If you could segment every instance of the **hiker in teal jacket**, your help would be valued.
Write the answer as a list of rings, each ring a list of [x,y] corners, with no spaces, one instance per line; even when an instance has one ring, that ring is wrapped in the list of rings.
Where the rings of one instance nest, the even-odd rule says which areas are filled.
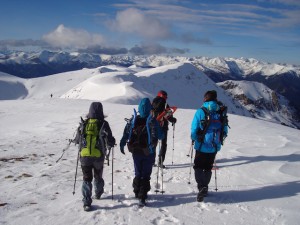
[[[208,192],[208,185],[211,179],[212,172],[211,172],[213,165],[217,152],[221,149],[221,145],[228,132],[227,116],[223,115],[223,111],[222,110],[224,106],[221,102],[217,101],[217,91],[207,91],[204,96],[204,102],[201,108],[197,110],[194,116],[191,127],[191,138],[194,143],[195,155],[194,163],[195,177],[198,186],[199,192],[197,198],[198,201],[202,201],[204,196],[206,196]],[[226,124],[221,121],[225,121],[226,118]]]

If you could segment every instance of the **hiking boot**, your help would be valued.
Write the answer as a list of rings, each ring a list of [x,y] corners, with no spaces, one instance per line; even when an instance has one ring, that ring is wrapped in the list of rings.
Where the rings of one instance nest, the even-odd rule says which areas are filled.
[[[199,191],[198,195],[197,196],[197,200],[198,202],[202,202],[204,199],[204,197],[206,197],[208,193],[208,188],[206,187],[202,187]]]
[[[163,166],[163,164],[159,162],[158,165],[158,167],[162,168],[166,168],[164,164]]]
[[[144,207],[146,204],[145,198],[141,198],[143,199],[140,199],[138,204],[140,207]]]
[[[95,195],[95,199],[98,199],[98,201],[101,197],[101,195]]]
[[[83,206],[85,212],[86,211],[91,211],[91,206],[89,205],[85,205],[87,206]]]
[[[200,194],[204,196],[202,197],[206,197],[208,193],[208,187],[202,187],[201,191],[200,189],[199,192],[200,193],[202,193]]]
[[[198,202],[202,202],[204,199],[204,198],[203,194],[199,192],[197,196],[197,200]]]

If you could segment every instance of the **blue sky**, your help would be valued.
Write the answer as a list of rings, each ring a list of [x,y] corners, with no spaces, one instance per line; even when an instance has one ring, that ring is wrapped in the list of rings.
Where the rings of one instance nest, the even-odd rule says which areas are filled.
[[[78,50],[84,52],[88,52],[112,54],[124,53],[133,54],[169,54],[187,56],[227,57],[240,58],[238,57],[254,58],[268,62],[300,64],[300,0],[219,0],[149,0],[145,1],[137,0],[122,0],[118,1],[100,0],[54,0],[50,1],[30,0],[12,0],[8,1],[1,1],[0,14],[0,50],[15,49],[19,48],[31,50],[40,48],[70,50]]]

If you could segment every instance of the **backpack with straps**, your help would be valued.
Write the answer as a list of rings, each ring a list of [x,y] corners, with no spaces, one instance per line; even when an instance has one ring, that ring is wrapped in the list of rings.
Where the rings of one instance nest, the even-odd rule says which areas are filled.
[[[103,138],[102,132],[104,123],[102,121],[102,123],[96,119],[91,119],[83,120],[81,117],[81,122],[78,131],[77,135],[79,136],[80,152],[81,157],[101,157],[106,151],[106,144],[104,139]]]
[[[226,135],[224,131],[226,125],[227,127],[228,125],[227,107],[226,106],[219,102],[218,103],[220,109],[217,111],[212,111],[212,112],[208,110],[204,107],[201,108],[205,114],[205,119],[201,121],[202,126],[204,130],[199,130],[198,135],[198,139],[201,144],[201,145],[205,145],[209,147],[213,147],[216,148],[216,146],[220,144],[223,145]]]
[[[160,97],[156,97],[153,99],[152,106],[154,111],[155,117],[156,117],[165,110],[166,106],[166,100],[164,98]]]
[[[127,143],[128,149],[131,152],[142,152],[146,154],[146,155],[149,154],[148,145],[148,135],[147,122],[147,118],[143,118],[138,115],[135,118],[134,124],[131,129],[131,134],[129,139]]]

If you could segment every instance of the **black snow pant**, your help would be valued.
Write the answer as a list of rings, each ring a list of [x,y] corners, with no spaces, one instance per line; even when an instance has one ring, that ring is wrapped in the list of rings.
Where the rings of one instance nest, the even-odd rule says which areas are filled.
[[[197,151],[196,152],[194,163],[195,179],[197,183],[197,188],[198,186],[199,192],[204,187],[208,188],[208,184],[209,184],[211,179],[212,173],[213,164],[215,159],[216,153],[205,153]]]

